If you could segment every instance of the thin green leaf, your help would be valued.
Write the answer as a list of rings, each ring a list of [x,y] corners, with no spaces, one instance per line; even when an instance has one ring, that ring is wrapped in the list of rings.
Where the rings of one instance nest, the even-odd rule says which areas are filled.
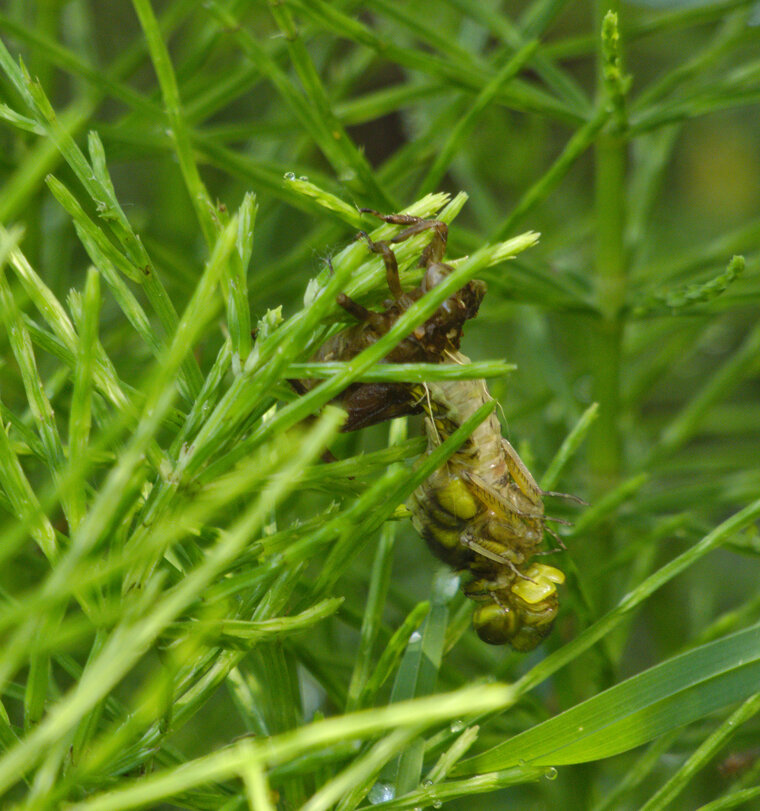
[[[675,728],[691,722],[754,693],[760,673],[760,625],[675,657],[623,682],[486,752],[464,762],[455,769],[455,775],[509,768],[521,762],[536,766],[554,766],[585,762],[611,756],[637,747]]]

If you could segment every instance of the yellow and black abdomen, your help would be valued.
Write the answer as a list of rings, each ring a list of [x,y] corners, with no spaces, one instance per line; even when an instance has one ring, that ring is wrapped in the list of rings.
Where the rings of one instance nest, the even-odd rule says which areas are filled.
[[[460,477],[453,475],[444,467],[434,472],[412,495],[408,504],[412,517],[413,524],[428,545],[434,555],[456,569],[468,568],[473,553],[461,542],[462,535],[482,508]]]

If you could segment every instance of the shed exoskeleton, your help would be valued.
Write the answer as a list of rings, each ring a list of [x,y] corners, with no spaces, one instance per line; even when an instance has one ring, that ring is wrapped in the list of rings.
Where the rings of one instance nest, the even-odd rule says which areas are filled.
[[[369,310],[343,293],[337,297],[338,304],[360,322],[327,339],[311,360],[318,362],[350,360],[385,334],[400,316],[415,302],[450,273],[452,268],[443,262],[448,234],[448,225],[440,220],[429,220],[405,214],[384,215],[369,209],[361,209],[389,223],[408,226],[389,240],[375,242],[363,231],[358,236],[365,240],[370,250],[381,255],[385,265],[387,282],[392,298],[384,302],[383,312]],[[472,280],[445,301],[426,322],[418,327],[386,356],[385,363],[440,363],[447,352],[458,351],[465,322],[476,315],[486,290],[485,282]],[[406,383],[359,383],[350,386],[335,399],[349,414],[342,431],[352,431],[400,416],[422,412],[422,408]],[[431,240],[422,251],[418,266],[426,269],[420,284],[409,292],[402,289],[396,257],[391,246],[425,231],[432,231]],[[318,384],[315,380],[291,381],[298,392],[303,394]]]

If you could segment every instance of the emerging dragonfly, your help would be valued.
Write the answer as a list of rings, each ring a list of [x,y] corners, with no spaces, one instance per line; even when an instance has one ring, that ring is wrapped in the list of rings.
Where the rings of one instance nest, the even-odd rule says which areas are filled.
[[[453,456],[414,492],[408,504],[414,525],[433,553],[455,569],[468,571],[473,577],[462,589],[476,604],[472,623],[481,640],[491,644],[510,644],[519,651],[532,650],[550,633],[558,608],[557,585],[565,581],[561,570],[531,559],[547,552],[541,549],[545,530],[557,537],[547,524],[542,497],[563,494],[543,492],[509,442],[503,437],[497,417],[492,413]],[[404,311],[453,270],[443,260],[447,239],[446,223],[399,214],[384,215],[363,208],[388,223],[407,226],[390,240],[373,242],[365,232],[360,234],[372,252],[382,255],[392,299],[386,302],[384,312],[372,312],[342,293],[337,302],[360,322],[329,339],[314,357],[314,361],[349,360],[386,333]],[[354,384],[336,399],[349,414],[344,430],[354,430],[403,415],[423,412],[429,453],[491,397],[483,380],[446,382]],[[486,290],[485,283],[473,280],[443,303],[435,313],[387,356],[385,362],[467,363],[468,359],[458,351],[465,321],[475,316]],[[391,246],[427,230],[432,232],[431,240],[422,252],[418,266],[427,268],[419,287],[405,293],[401,287],[396,257]],[[316,381],[294,381],[302,393],[316,385]]]
[[[549,633],[558,610],[557,584],[564,583],[565,576],[558,568],[530,561],[541,551],[546,521],[542,499],[544,494],[510,443],[503,438],[497,416],[492,413],[471,435],[465,444],[414,492],[409,503],[413,523],[433,553],[457,570],[468,570],[474,578],[462,588],[467,596],[478,603],[473,616],[473,626],[481,639],[491,644],[511,644],[516,650],[530,651]],[[425,426],[428,440],[428,454],[491,397],[483,380],[426,383],[424,389]],[[451,361],[464,364],[469,359],[458,353]]]

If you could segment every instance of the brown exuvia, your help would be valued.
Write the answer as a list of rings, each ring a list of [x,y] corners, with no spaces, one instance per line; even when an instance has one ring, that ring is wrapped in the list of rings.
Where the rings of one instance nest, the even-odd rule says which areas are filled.
[[[369,310],[343,293],[338,296],[338,304],[360,322],[329,338],[311,360],[321,362],[350,360],[385,334],[405,311],[451,272],[452,268],[442,261],[446,248],[448,229],[446,223],[403,214],[383,215],[368,209],[361,209],[389,223],[408,226],[388,241],[373,241],[364,231],[358,235],[366,241],[370,250],[381,255],[385,265],[387,282],[392,298],[384,302],[383,312]],[[392,363],[440,363],[446,355],[459,349],[464,323],[476,315],[486,290],[485,282],[472,280],[442,303],[432,316],[405,338],[383,360]],[[342,430],[351,431],[366,427],[400,416],[423,412],[423,408],[407,383],[358,383],[350,386],[334,400],[348,412],[348,418]],[[406,293],[401,286],[396,258],[391,246],[425,231],[432,231],[431,240],[422,251],[419,266],[426,269],[420,284]],[[291,382],[298,393],[305,393],[319,384],[317,380],[299,380]]]

